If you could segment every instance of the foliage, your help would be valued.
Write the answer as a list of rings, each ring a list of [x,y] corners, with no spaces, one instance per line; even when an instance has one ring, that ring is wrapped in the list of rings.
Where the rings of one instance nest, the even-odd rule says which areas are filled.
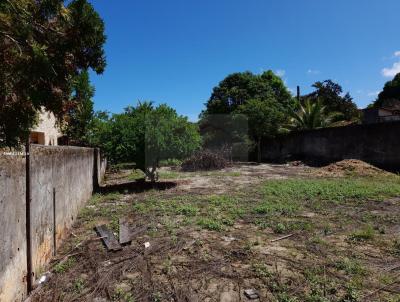
[[[298,105],[298,109],[289,112],[291,117],[289,124],[285,127],[281,129],[286,130],[303,130],[316,129],[326,127],[333,125],[333,123],[338,121],[342,116],[339,112],[332,112],[328,113],[327,108],[318,100],[314,102],[309,99],[304,102],[304,105],[300,103]]]
[[[60,119],[68,106],[71,92],[71,82],[82,70],[93,69],[98,73],[102,73],[105,67],[105,57],[103,47],[106,39],[104,33],[104,23],[92,6],[85,0],[75,0],[66,2],[59,0],[2,0],[0,4],[0,66],[0,145],[5,146],[15,146],[28,137],[29,129],[36,123],[36,113],[42,109],[52,112]]]
[[[377,99],[374,103],[373,106],[376,108],[380,108],[384,106],[386,102],[389,102],[397,100],[397,102],[400,102],[400,73],[395,76],[393,80],[387,82],[384,87],[382,92],[379,94]]]
[[[343,115],[344,120],[349,120],[359,119],[359,112],[356,105],[353,100],[349,93],[343,94],[343,90],[341,86],[331,80],[326,80],[322,82],[317,82],[312,85],[315,91],[305,97],[306,100],[310,99],[316,102],[319,100],[323,103],[321,104],[326,107],[326,113],[338,112]]]
[[[283,105],[289,105],[291,98],[290,93],[285,86],[281,78],[277,76],[270,70],[260,75],[256,75],[250,72],[236,73],[229,75],[214,88],[211,96],[206,105],[206,110],[203,114],[228,114],[233,112],[241,105],[252,99],[269,99],[273,96],[277,102]]]
[[[139,103],[136,107],[130,107],[126,108],[124,113],[120,114],[115,114],[110,117],[108,113],[98,113],[93,123],[90,140],[91,144],[101,147],[105,152],[107,156],[113,163],[130,162],[135,162],[136,168],[143,171],[150,180],[154,181],[157,177],[156,170],[159,166],[161,160],[172,158],[179,159],[183,159],[191,155],[200,146],[200,138],[196,126],[188,121],[186,117],[178,115],[175,110],[163,104],[156,107],[150,102]]]
[[[242,114],[246,116],[248,120],[249,130],[249,134],[252,140],[257,143],[257,154],[258,162],[262,161],[261,160],[261,141],[262,137],[267,137],[271,138],[277,135],[281,124],[285,121],[286,118],[284,114],[284,110],[279,102],[277,102],[272,98],[263,100],[257,99],[250,100],[244,104],[240,105],[236,111],[238,113]]]
[[[270,70],[259,75],[250,72],[236,73],[229,75],[214,88],[211,96],[206,105],[206,109],[201,113],[200,128],[203,139],[204,147],[212,149],[222,149],[227,148],[236,149],[239,159],[243,157],[242,152],[246,147],[246,160],[248,155],[248,145],[255,142],[259,143],[261,136],[273,137],[279,128],[279,123],[282,121],[286,111],[293,106],[293,99],[281,78],[277,76]],[[233,155],[234,158],[236,153],[232,151]]]
[[[64,127],[62,132],[68,137],[70,143],[77,145],[83,145],[87,144],[87,136],[94,113],[93,108],[93,99],[95,88],[90,84],[89,73],[85,70],[75,77],[73,81],[72,80],[73,91],[69,106],[66,111]]]

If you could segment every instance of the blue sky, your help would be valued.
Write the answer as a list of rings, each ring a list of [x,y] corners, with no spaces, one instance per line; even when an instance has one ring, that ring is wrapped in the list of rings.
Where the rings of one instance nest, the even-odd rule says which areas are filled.
[[[374,99],[386,81],[391,79],[396,71],[400,72],[400,28],[398,24],[400,8],[400,0],[303,0],[299,1],[289,0],[141,0],[91,0],[92,3],[105,21],[108,40],[105,47],[108,65],[104,75],[92,75],[92,81],[96,88],[95,109],[119,113],[128,105],[136,104],[137,100],[152,100],[157,103],[166,103],[175,108],[181,114],[189,116],[190,120],[196,120],[215,85],[230,73],[248,70],[257,73],[270,69],[279,73],[292,90],[299,84],[303,93],[311,91],[310,87],[315,81],[329,79],[335,80],[351,93],[359,107],[364,107]]]

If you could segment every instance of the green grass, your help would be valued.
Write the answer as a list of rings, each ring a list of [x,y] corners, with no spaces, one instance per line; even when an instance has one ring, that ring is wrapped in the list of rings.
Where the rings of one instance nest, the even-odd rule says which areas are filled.
[[[185,204],[186,205],[181,205],[177,207],[176,212],[181,215],[188,216],[196,216],[196,215],[199,211],[199,210],[195,205]]]
[[[114,193],[103,194],[97,193],[93,195],[89,202],[89,205],[94,205],[107,201],[112,201],[119,200],[122,196],[123,195],[117,192],[112,192]]]
[[[177,166],[181,166],[182,162],[181,160],[177,159],[168,159],[166,160],[161,160],[160,162],[160,166],[163,167],[168,167],[172,166],[176,167]]]
[[[350,242],[359,242],[368,241],[374,239],[375,235],[375,230],[371,227],[373,226],[368,225],[362,229],[356,231],[350,234],[348,238]]]
[[[281,180],[271,181],[266,184],[264,188],[265,196],[277,200],[303,200],[303,201],[316,199],[334,202],[341,202],[347,200],[352,200],[371,199],[382,200],[388,197],[395,196],[400,194],[400,177],[388,177],[383,180],[379,178],[348,178],[326,179],[303,179]]]
[[[361,264],[361,263],[354,259],[345,258],[338,261],[334,264],[334,267],[338,270],[344,271],[346,274],[351,275],[359,275],[363,276],[366,275],[366,270]]]
[[[54,272],[58,273],[59,274],[63,273],[70,269],[76,263],[76,259],[73,257],[71,257],[66,260],[66,261],[59,263],[58,264],[54,266]]]
[[[178,179],[183,178],[186,176],[182,173],[181,173],[173,171],[160,171],[159,174],[159,178],[162,179]]]
[[[202,218],[198,220],[197,224],[201,227],[208,230],[215,231],[222,231],[224,227],[221,221],[216,220],[209,218]]]
[[[134,169],[136,170],[133,170],[131,174],[127,177],[127,179],[132,181],[145,178],[145,174],[140,170]]]

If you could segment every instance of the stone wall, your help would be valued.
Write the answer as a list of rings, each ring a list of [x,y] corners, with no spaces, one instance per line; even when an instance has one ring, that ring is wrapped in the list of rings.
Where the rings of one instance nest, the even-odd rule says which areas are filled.
[[[56,147],[32,145],[30,152],[31,211],[31,255],[33,276],[34,280],[40,277],[39,273],[48,262],[74,222],[80,209],[90,197],[104,175],[106,161],[100,157],[98,150],[89,148],[67,147]],[[21,301],[26,297],[27,252],[26,217],[26,172],[25,157],[20,155],[0,154],[0,249],[0,302]]]
[[[320,129],[309,131],[297,132],[271,140],[265,140],[262,145],[262,157],[263,161],[284,161],[290,159],[305,159],[325,163],[346,159],[358,159],[389,170],[400,171],[400,144],[399,140],[400,126],[400,122],[392,122],[390,123],[385,123],[365,125],[354,125],[342,127]]]

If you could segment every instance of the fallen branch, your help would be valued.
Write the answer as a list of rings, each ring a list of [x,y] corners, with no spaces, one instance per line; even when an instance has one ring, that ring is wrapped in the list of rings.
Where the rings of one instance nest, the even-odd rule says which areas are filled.
[[[291,235],[287,235],[273,240],[271,240],[271,242],[275,242],[286,239],[295,235],[296,234],[289,234]]]
[[[384,286],[379,288],[371,293],[363,296],[363,299],[369,298],[369,297],[373,296],[381,291],[382,291],[391,286],[395,284],[400,282],[400,280],[395,280],[397,281],[394,281]],[[396,277],[400,277],[400,275],[399,275]]]

